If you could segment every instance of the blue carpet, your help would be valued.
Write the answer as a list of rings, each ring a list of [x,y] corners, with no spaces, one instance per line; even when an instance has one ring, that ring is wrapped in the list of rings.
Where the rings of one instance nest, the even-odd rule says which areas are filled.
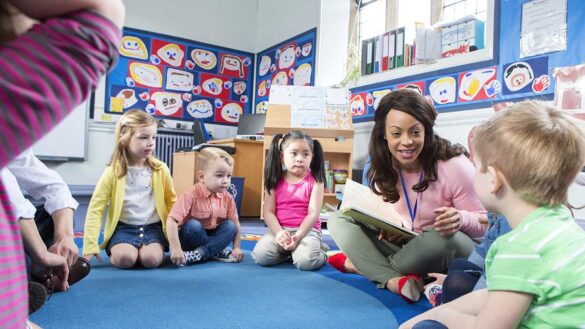
[[[426,300],[410,306],[397,296],[377,288],[361,276],[340,273],[327,264],[321,270],[313,272],[299,271],[290,264],[264,268],[254,264],[249,251],[254,247],[255,241],[243,241],[242,246],[246,251],[246,260],[239,264],[227,264],[211,262],[178,268],[167,262],[162,268],[147,270],[142,269],[120,270],[112,267],[103,253],[104,263],[93,266],[90,276],[75,285],[67,292],[54,294],[42,308],[31,316],[31,320],[45,328],[243,328],[396,328],[399,324],[430,307]]]

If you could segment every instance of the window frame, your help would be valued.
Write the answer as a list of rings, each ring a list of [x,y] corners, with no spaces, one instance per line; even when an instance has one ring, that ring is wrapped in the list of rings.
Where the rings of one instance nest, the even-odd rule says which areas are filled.
[[[496,65],[498,63],[499,51],[499,23],[500,1],[493,0],[489,0],[486,7],[487,17],[485,24],[485,47],[473,52],[452,57],[442,58],[430,63],[419,64],[362,76],[352,84],[351,82],[347,87],[351,89],[366,86],[371,86],[373,87],[410,81],[444,75]]]

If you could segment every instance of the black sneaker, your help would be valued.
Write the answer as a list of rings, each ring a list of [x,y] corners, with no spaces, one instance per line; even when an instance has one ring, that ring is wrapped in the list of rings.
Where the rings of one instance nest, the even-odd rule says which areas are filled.
[[[226,263],[233,263],[237,261],[237,260],[233,255],[231,250],[226,248],[226,249],[223,250],[217,253],[213,260]]]
[[[29,314],[31,314],[42,307],[47,299],[47,291],[45,287],[41,284],[37,282],[29,281]]]
[[[204,260],[204,254],[201,250],[200,248],[199,248],[192,251],[185,251],[184,254],[186,261],[185,265],[189,265],[200,262]]]

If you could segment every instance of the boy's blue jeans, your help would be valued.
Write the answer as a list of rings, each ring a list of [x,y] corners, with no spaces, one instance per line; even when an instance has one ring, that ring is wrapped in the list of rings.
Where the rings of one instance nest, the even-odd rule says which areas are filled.
[[[226,248],[234,239],[237,232],[237,228],[233,221],[227,219],[214,229],[207,231],[197,219],[191,219],[185,223],[179,232],[179,239],[181,244],[181,248],[185,251],[190,251],[199,248],[204,252],[204,259],[213,257],[219,252]]]

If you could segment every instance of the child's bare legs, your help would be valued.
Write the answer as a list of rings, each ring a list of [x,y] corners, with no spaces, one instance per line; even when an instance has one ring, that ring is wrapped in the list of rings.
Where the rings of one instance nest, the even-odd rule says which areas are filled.
[[[128,269],[133,267],[136,263],[138,259],[138,249],[130,244],[125,243],[121,243],[113,246],[110,250],[110,262],[113,266],[124,269]]]
[[[162,245],[158,243],[152,243],[142,246],[138,251],[138,262],[146,268],[155,268],[161,265],[163,261],[164,257],[164,252],[163,254],[164,249]]]
[[[356,274],[363,275],[353,264],[350,260],[351,259],[347,258],[344,263],[344,267],[347,272],[347,273],[351,273]]]

